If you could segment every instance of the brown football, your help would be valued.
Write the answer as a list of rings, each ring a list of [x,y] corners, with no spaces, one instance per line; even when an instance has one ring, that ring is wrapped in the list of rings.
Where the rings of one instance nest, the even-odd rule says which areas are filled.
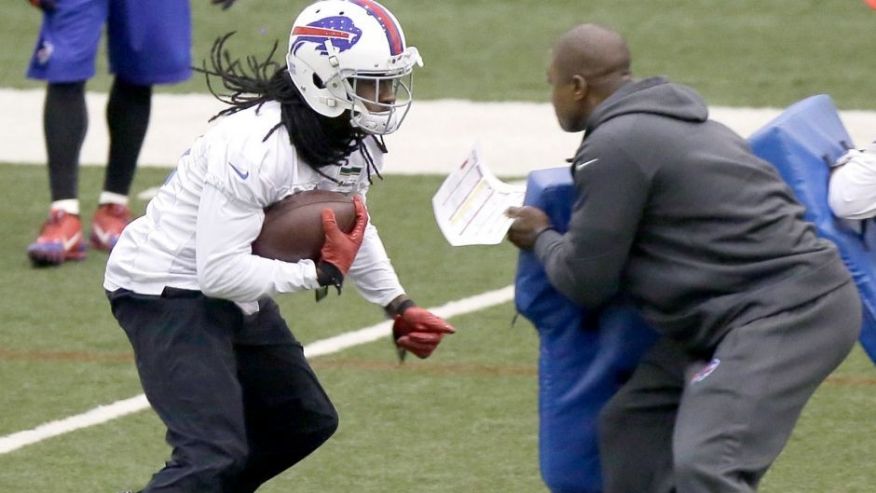
[[[296,262],[302,259],[318,260],[324,241],[324,231],[321,218],[321,210],[328,208],[334,211],[339,228],[346,233],[351,232],[355,222],[355,210],[352,198],[337,192],[318,190],[310,190],[296,193],[266,208],[264,221],[259,235],[251,246],[253,254],[272,259],[276,259],[288,262]]]

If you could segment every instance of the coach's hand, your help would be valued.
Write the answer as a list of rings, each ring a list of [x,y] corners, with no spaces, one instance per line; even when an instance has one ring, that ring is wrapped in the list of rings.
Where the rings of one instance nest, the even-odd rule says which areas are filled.
[[[223,10],[227,10],[229,8],[234,4],[235,0],[211,0],[211,3],[215,5],[221,5]]]
[[[552,228],[550,221],[545,212],[538,208],[530,206],[524,206],[522,207],[509,207],[505,213],[507,217],[514,219],[509,229],[507,237],[510,242],[519,248],[525,250],[530,250],[534,247],[536,240],[541,233]]]
[[[340,294],[343,281],[353,262],[364,239],[364,232],[368,222],[368,214],[360,196],[354,195],[353,200],[355,211],[355,222],[352,231],[348,234],[344,233],[338,226],[334,212],[330,209],[323,209],[321,217],[325,234],[325,240],[320,253],[320,259],[317,265],[317,273],[318,281],[321,286],[335,286]]]
[[[33,6],[42,10],[45,12],[50,12],[56,10],[56,0],[29,0],[29,3]]]
[[[441,342],[445,334],[451,334],[456,331],[449,323],[425,309],[414,305],[412,301],[406,300],[398,313],[394,316],[393,333],[393,338],[400,360],[404,360],[405,351],[410,351],[420,358],[428,358]]]

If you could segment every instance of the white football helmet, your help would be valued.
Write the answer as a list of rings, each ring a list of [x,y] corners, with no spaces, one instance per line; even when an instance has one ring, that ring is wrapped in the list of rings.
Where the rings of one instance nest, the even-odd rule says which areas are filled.
[[[416,48],[406,46],[404,34],[394,15],[380,4],[372,0],[322,0],[304,9],[294,22],[290,35],[288,51],[286,57],[289,74],[307,104],[318,113],[330,117],[337,117],[346,110],[350,111],[352,125],[372,134],[388,134],[397,130],[409,110],[412,99],[412,72],[415,65],[422,66],[422,60]]]

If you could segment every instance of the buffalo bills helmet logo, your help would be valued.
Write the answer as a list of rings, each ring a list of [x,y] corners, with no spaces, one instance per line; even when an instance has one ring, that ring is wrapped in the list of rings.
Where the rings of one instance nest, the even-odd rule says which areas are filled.
[[[321,19],[304,26],[295,26],[292,31],[292,36],[298,36],[292,43],[291,51],[293,55],[306,43],[315,43],[320,54],[327,55],[325,44],[326,40],[331,40],[332,45],[341,53],[353,47],[360,39],[362,31],[356,27],[350,18],[342,16],[334,16]]]

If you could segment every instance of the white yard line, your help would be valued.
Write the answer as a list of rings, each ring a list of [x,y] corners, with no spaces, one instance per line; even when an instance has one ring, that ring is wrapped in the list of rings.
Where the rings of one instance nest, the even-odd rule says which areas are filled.
[[[104,423],[149,408],[146,397],[142,394],[134,397],[99,406],[81,414],[45,423],[34,428],[0,437],[0,455],[8,453],[50,438]],[[391,331],[391,321],[386,321],[375,325],[314,342],[304,348],[305,357],[311,358],[336,353],[348,348],[388,337]],[[513,300],[513,286],[509,286],[445,304],[428,310],[444,318],[448,318],[473,312]]]
[[[44,440],[80,429],[90,427],[140,411],[149,407],[146,397],[142,394],[134,397],[99,406],[84,413],[45,423],[34,428],[0,437],[0,454],[5,454]]]
[[[416,100],[401,130],[385,139],[391,152],[386,156],[385,172],[389,174],[446,174],[462,161],[475,143],[480,145],[483,159],[494,173],[500,176],[523,176],[535,169],[562,166],[577,148],[581,135],[561,132],[549,103],[507,102],[484,103],[458,100]],[[179,155],[208,128],[207,119],[224,107],[209,94],[157,94],[153,100],[151,121],[140,159],[144,166],[174,166]],[[0,89],[0,129],[0,162],[44,164],[46,160],[41,118],[44,94],[43,89],[23,90]],[[83,164],[105,164],[108,142],[104,113],[107,96],[102,93],[88,93],[89,128],[80,159]],[[746,138],[781,112],[779,108],[743,108],[711,107],[711,116]],[[862,145],[876,139],[876,111],[841,111],[840,115],[855,144]]]

